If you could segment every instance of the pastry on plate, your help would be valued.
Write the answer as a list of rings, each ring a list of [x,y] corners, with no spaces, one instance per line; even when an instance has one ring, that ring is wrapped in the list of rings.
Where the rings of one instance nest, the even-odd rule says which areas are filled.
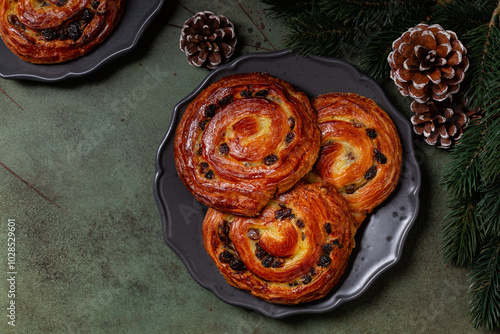
[[[213,209],[208,210],[203,223],[203,239],[206,250],[228,283],[268,302],[280,304],[295,304],[307,302],[326,296],[339,281],[346,269],[354,244],[354,225],[352,216],[344,200],[332,185],[325,182],[309,182],[302,180],[290,190],[272,199],[263,209],[259,217],[246,217],[229,214]]]
[[[272,197],[289,189],[312,169],[319,152],[320,136],[315,113],[307,96],[284,81],[264,73],[244,73],[224,77],[210,85],[194,98],[188,106],[177,127],[174,142],[174,158],[179,177],[196,199],[206,205],[225,212],[247,216],[256,216]]]
[[[31,63],[45,64],[65,62],[85,55],[105,40],[110,35],[122,16],[125,0],[0,0],[0,34],[7,47],[20,58]]]
[[[324,180],[334,185],[346,200],[356,220],[356,228],[360,225],[368,214],[388,197],[398,184],[402,161],[402,147],[398,133],[393,122],[387,113],[371,99],[352,93],[328,93],[314,98],[312,102],[317,112],[318,121],[321,132],[321,148],[314,172]]]

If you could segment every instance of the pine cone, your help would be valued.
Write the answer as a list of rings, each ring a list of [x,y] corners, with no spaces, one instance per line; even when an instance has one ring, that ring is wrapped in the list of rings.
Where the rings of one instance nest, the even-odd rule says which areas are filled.
[[[208,69],[213,69],[226,62],[233,54],[237,40],[233,24],[224,15],[217,15],[208,11],[203,11],[196,14],[185,22],[181,32],[180,43],[180,49],[186,54],[188,61],[191,65]]]
[[[455,144],[461,137],[464,129],[470,120],[481,117],[478,111],[467,109],[465,101],[460,97],[455,98],[452,103],[452,97],[442,101],[429,101],[425,103],[420,103],[414,100],[411,104],[411,110],[416,114],[410,118],[415,133],[424,136],[426,142],[430,145],[434,145],[441,148],[449,148]]]
[[[393,42],[393,50],[387,58],[391,68],[390,76],[398,87],[402,95],[410,96],[421,104],[431,99],[438,101],[443,101],[459,90],[459,85],[463,80],[469,64],[466,54],[466,49],[458,39],[455,33],[449,30],[444,30],[440,25],[436,24],[429,26],[421,23],[405,32],[402,36]]]

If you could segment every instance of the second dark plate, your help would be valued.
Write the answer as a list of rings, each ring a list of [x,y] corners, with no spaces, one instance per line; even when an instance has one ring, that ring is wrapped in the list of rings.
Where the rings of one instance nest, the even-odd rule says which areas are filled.
[[[82,76],[90,73],[96,70],[104,64],[109,61],[132,50],[135,46],[145,30],[149,25],[160,10],[163,4],[164,0],[153,0],[149,1],[133,0],[128,0],[125,5],[125,10],[121,19],[118,25],[112,34],[102,43],[89,53],[79,58],[65,63],[57,64],[32,64],[22,60],[9,50],[0,37],[0,77],[14,79],[22,79],[49,82],[59,81],[66,78]]]

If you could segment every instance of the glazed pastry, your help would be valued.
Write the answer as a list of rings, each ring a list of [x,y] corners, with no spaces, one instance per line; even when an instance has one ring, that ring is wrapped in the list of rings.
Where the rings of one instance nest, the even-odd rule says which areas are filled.
[[[402,163],[402,148],[398,133],[391,119],[386,112],[382,109],[371,99],[352,93],[331,93],[315,97],[312,102],[317,112],[319,126],[322,134],[320,155],[315,167],[315,172],[324,180],[334,185],[346,200],[355,218],[357,228],[362,222],[368,213],[383,202],[395,188],[398,182]]]
[[[287,191],[302,177],[311,170],[319,152],[320,134],[316,121],[316,116],[308,98],[305,94],[294,89],[290,84],[264,73],[246,73],[225,77],[207,87],[188,106],[177,128],[174,144],[174,152],[176,167],[180,178],[197,200],[206,205],[222,211],[248,216],[257,216],[264,206],[274,195]]]
[[[309,183],[301,180],[297,185],[287,192],[276,197],[267,204],[258,217],[245,217],[228,214],[209,208],[203,223],[203,239],[206,250],[228,283],[240,289],[249,291],[252,295],[272,303],[283,304],[295,304],[311,301],[325,296],[336,285],[346,269],[354,244],[354,230],[353,219],[345,202],[333,186],[325,182]]]
[[[22,59],[32,63],[61,63],[77,58],[89,52],[102,42],[112,31],[119,21],[123,11],[123,0],[0,0],[0,33],[3,40],[9,49]]]

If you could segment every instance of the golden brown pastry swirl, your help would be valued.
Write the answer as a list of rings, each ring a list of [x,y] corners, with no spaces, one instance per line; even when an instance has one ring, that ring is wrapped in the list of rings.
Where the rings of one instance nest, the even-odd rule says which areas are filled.
[[[245,217],[228,214],[212,209],[208,211],[203,224],[203,237],[206,250],[228,282],[235,287],[249,291],[255,296],[273,303],[294,304],[310,301],[325,296],[338,282],[344,272],[354,245],[354,230],[353,219],[345,202],[334,187],[325,182],[310,183],[300,180],[297,185],[287,192],[276,197],[267,204],[258,217]]]
[[[59,63],[74,59],[87,53],[103,41],[112,31],[119,21],[123,11],[123,0],[0,0],[0,34],[6,45],[23,60],[33,63]]]
[[[333,184],[346,200],[356,220],[357,228],[362,222],[368,213],[383,202],[395,188],[398,182],[402,163],[402,148],[397,131],[390,117],[372,100],[353,93],[329,93],[313,98],[313,105],[317,111],[318,121],[322,134],[320,154],[314,171],[324,180]]]
[[[224,77],[201,92],[188,106],[177,128],[174,145],[175,160],[177,171],[181,179],[194,196],[202,203],[222,211],[248,216],[255,216],[272,197],[289,189],[302,177],[311,170],[319,152],[320,134],[316,121],[316,116],[308,98],[304,93],[297,91],[288,83],[264,73],[247,73]]]

